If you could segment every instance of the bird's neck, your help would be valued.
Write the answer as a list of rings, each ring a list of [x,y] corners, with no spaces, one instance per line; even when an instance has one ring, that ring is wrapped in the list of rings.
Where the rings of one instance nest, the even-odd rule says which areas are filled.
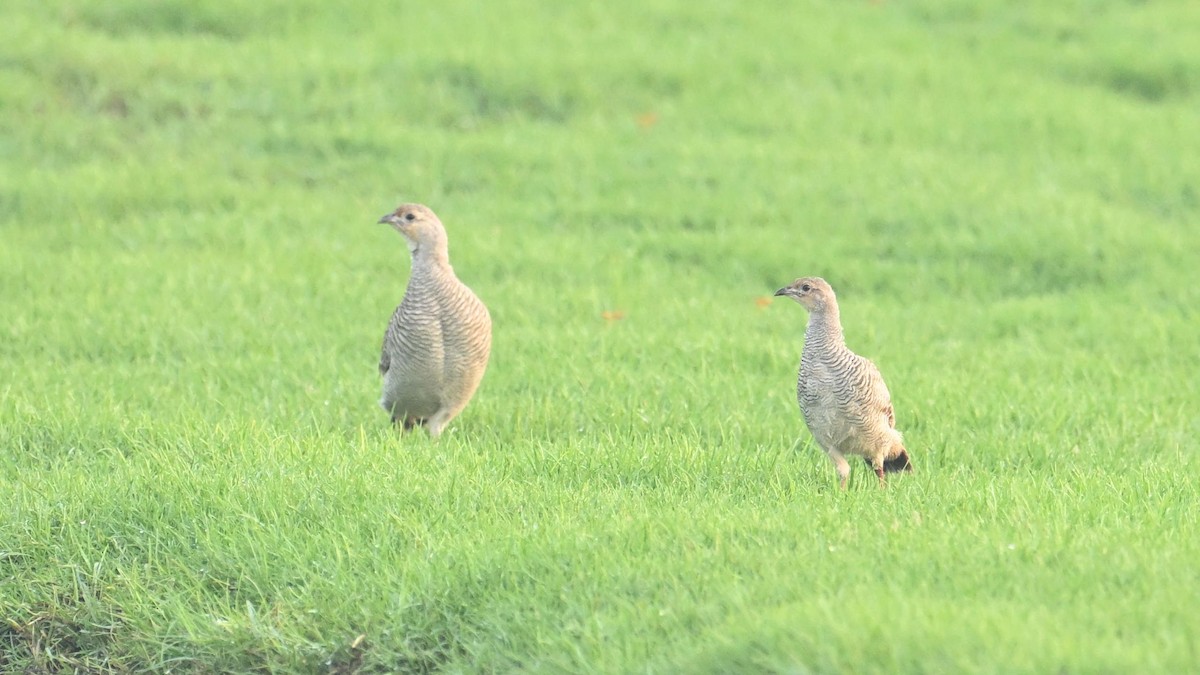
[[[844,337],[839,312],[836,308],[827,308],[811,312],[805,335],[805,345],[845,346]]]
[[[450,268],[448,250],[445,245],[416,244],[410,243],[410,250],[412,257],[414,271],[421,270],[427,270],[446,269]]]

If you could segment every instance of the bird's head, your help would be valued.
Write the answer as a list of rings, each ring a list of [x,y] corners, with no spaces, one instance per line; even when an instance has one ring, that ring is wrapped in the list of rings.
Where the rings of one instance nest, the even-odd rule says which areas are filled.
[[[790,297],[802,305],[810,312],[821,311],[833,305],[836,301],[832,287],[823,279],[819,277],[803,277],[776,291],[774,295]]]
[[[378,222],[389,224],[406,238],[411,252],[415,255],[423,249],[436,250],[445,248],[446,236],[442,223],[432,210],[422,204],[408,203],[400,206],[394,211],[382,217]]]

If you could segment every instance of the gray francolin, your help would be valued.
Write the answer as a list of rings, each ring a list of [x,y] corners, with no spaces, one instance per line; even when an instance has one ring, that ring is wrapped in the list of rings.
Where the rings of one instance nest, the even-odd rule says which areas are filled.
[[[438,217],[428,207],[418,204],[404,204],[378,221],[390,225],[405,237],[412,259],[412,272],[402,301],[393,314],[384,337],[379,365],[383,383],[380,405],[407,431],[418,425],[425,425],[431,437],[438,437],[450,421],[466,407],[481,381],[489,359],[491,340],[491,320],[488,310],[479,298],[457,278],[449,262],[447,234]]]
[[[881,484],[886,484],[885,472],[911,471],[912,467],[900,433],[895,427],[895,415],[889,392],[877,367],[869,360],[850,351],[845,344],[836,296],[830,285],[820,277],[804,277],[777,291],[774,295],[790,297],[805,307],[809,313],[797,384],[797,399],[806,424],[814,438],[834,463],[841,489],[846,487],[850,469],[846,455],[861,456],[877,475]]]

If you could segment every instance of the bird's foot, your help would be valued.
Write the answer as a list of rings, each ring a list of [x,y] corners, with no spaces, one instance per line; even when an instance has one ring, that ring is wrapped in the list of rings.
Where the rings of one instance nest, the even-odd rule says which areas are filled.
[[[393,425],[402,426],[402,431],[407,432],[411,431],[418,426],[424,426],[427,421],[423,418],[419,418],[406,416],[402,418],[397,417],[392,419]]]

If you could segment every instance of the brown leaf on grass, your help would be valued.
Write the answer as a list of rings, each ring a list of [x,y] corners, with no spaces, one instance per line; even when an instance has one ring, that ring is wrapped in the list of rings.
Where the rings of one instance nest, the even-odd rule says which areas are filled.
[[[604,310],[601,315],[604,320],[608,322],[612,322],[621,320],[625,318],[625,312],[620,310]]]
[[[636,116],[636,122],[639,127],[643,129],[648,129],[657,124],[659,117],[657,113],[652,111],[649,111]]]
[[[765,308],[769,306],[773,303],[773,299],[769,297],[764,296],[760,296],[755,299],[755,303],[757,307],[761,308]]]

